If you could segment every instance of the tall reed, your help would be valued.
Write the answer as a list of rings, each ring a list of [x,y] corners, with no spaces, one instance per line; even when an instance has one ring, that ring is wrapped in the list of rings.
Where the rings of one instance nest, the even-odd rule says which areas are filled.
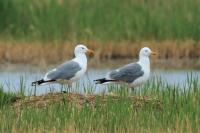
[[[49,41],[54,40],[96,40],[100,41],[113,40],[117,41],[122,40],[131,40],[129,41],[137,40],[150,39],[167,40],[165,39],[174,40],[181,40],[188,39],[199,40],[200,36],[199,24],[200,20],[199,16],[200,12],[199,5],[200,5],[200,1],[196,0],[174,0],[166,1],[156,0],[152,1],[138,0],[128,0],[124,1],[118,0],[105,0],[101,1],[97,0],[82,0],[78,1],[64,0],[48,0],[42,1],[36,0],[32,1],[22,0],[0,0],[0,35],[1,39],[12,39],[45,40]]]

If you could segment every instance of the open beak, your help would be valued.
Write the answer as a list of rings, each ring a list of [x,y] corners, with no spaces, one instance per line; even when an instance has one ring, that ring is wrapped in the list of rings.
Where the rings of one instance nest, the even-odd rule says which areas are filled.
[[[151,52],[151,55],[157,55],[157,53],[155,52]]]
[[[89,57],[93,57],[94,55],[94,51],[90,49],[88,49],[86,53],[86,55],[87,53]]]

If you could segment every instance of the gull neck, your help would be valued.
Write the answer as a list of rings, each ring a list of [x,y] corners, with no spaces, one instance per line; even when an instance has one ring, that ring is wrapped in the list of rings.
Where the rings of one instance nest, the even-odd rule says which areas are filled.
[[[150,61],[148,56],[140,56],[139,60],[140,64],[146,66],[150,67]]]
[[[80,62],[88,64],[87,63],[87,58],[85,54],[83,53],[78,53],[80,54],[75,54],[75,58],[80,61]]]

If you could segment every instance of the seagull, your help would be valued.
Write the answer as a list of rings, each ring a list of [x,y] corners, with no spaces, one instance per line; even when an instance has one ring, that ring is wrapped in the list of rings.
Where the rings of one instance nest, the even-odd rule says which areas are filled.
[[[46,73],[44,77],[40,80],[33,82],[32,81],[32,86],[40,85],[44,85],[52,83],[57,83],[70,85],[68,86],[71,87],[73,82],[74,82],[80,79],[85,73],[87,69],[87,59],[86,54],[88,54],[91,58],[94,54],[94,51],[89,49],[84,45],[82,44],[80,44],[76,46],[74,50],[75,58],[71,59],[72,60],[67,61],[62,64],[58,66],[54,69]]]
[[[131,63],[117,69],[107,73],[107,75],[103,78],[95,80],[96,84],[116,83],[125,83],[129,85],[127,86],[133,90],[134,90],[134,88],[143,84],[149,79],[150,73],[150,61],[149,56],[152,55],[156,55],[156,52],[151,51],[151,49],[147,47],[145,47],[141,49],[139,53],[139,61],[134,63]]]

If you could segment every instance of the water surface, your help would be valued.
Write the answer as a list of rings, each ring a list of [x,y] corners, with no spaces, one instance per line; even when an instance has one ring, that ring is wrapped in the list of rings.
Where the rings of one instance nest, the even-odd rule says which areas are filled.
[[[31,82],[41,79],[47,70],[48,69],[42,70],[39,68],[35,68],[28,66],[19,66],[17,67],[8,67],[3,69],[2,67],[0,70],[0,82],[3,86],[4,87],[4,91],[8,91],[17,92],[22,88],[26,88],[24,92],[28,95],[34,93],[35,87],[31,87]],[[198,70],[162,70],[156,69],[151,72],[151,78],[157,76],[155,77],[160,77],[169,84],[172,85],[185,85],[187,80],[187,75],[193,73],[193,75],[200,76],[200,71]],[[96,93],[100,92],[105,91],[106,86],[104,85],[97,85],[92,81],[95,79],[101,78],[111,69],[109,68],[105,68],[101,69],[89,69],[87,73],[78,83],[78,87],[76,87],[76,91],[84,92],[84,88],[92,88],[92,91],[96,92]],[[57,84],[54,84],[50,85],[40,86],[36,88],[36,94],[38,95],[46,93],[52,91],[59,91],[61,90],[61,86]],[[23,81],[23,85],[22,87],[22,83]]]

